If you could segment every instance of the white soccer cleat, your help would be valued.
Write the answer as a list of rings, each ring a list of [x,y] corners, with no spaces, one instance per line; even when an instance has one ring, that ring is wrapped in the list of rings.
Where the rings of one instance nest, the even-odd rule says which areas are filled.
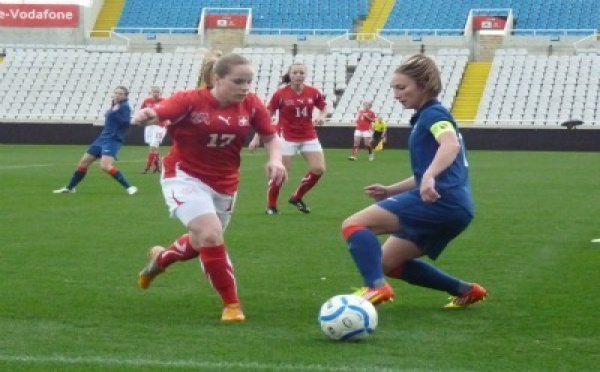
[[[70,189],[66,187],[62,187],[62,188],[55,190],[53,190],[53,193],[56,194],[61,194],[74,193],[77,191],[74,189]]]
[[[137,193],[138,192],[138,188],[134,186],[131,186],[127,188],[126,191],[129,195],[133,195]]]

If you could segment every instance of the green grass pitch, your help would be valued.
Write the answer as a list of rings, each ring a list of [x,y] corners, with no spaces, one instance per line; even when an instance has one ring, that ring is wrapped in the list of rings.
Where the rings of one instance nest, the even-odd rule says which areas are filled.
[[[240,293],[248,320],[242,324],[221,324],[219,299],[205,279],[196,261],[175,264],[145,292],[136,287],[137,274],[146,262],[146,250],[154,244],[168,245],[185,231],[178,221],[168,218],[156,175],[140,175],[145,162],[146,147],[124,146],[117,165],[140,192],[132,197],[94,165],[75,195],[53,195],[50,191],[66,184],[86,146],[30,146],[0,145],[0,185],[2,192],[0,223],[0,371],[163,371],[168,370],[235,371],[595,371],[600,363],[599,291],[600,245],[589,240],[600,237],[600,184],[598,176],[600,157],[596,153],[508,152],[470,151],[469,156],[477,216],[468,230],[450,245],[435,264],[460,278],[481,283],[491,292],[486,302],[465,310],[443,310],[448,295],[392,280],[398,299],[379,307],[379,328],[366,343],[336,343],[326,338],[317,325],[318,308],[328,297],[346,292],[362,284],[339,231],[342,219],[371,203],[362,193],[362,187],[374,182],[388,183],[409,175],[407,151],[386,149],[371,163],[361,151],[359,162],[346,161],[349,150],[326,150],[328,173],[305,199],[314,212],[304,216],[286,202],[307,167],[300,157],[295,158],[289,183],[282,190],[279,216],[265,216],[264,152],[244,153],[239,199],[225,239],[236,269]]]

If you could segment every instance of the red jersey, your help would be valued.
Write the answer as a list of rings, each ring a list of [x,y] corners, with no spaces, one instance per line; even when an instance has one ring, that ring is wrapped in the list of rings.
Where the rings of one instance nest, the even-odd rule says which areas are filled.
[[[376,119],[376,115],[372,110],[368,109],[369,110],[359,110],[357,117],[356,124],[356,130],[363,131],[367,131],[372,130],[372,124],[375,120]]]
[[[251,93],[241,102],[222,108],[208,89],[180,91],[153,108],[160,120],[170,120],[171,124],[166,128],[173,141],[173,145],[164,160],[164,170],[165,178],[174,177],[177,168],[198,179],[220,193],[231,195],[235,193],[239,182],[240,154],[245,138],[252,127],[260,135],[268,135],[276,133],[269,113],[258,97]]]
[[[283,137],[286,141],[295,142],[300,142],[312,140],[318,137],[312,121],[314,107],[317,107],[321,111],[325,109],[326,103],[322,94],[318,89],[311,86],[305,85],[300,93],[295,92],[289,85],[277,90],[269,102],[268,108],[272,111],[279,110],[279,119],[278,123],[281,128]]]
[[[141,109],[148,108],[153,108],[165,99],[161,97],[156,100],[152,97],[149,97],[143,101],[142,106],[141,104]],[[167,121],[162,121],[158,123],[156,124],[164,127],[166,123],[165,122]]]

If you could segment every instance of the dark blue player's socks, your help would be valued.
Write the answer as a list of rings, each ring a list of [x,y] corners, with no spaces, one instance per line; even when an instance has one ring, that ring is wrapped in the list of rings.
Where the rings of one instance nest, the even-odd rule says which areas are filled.
[[[460,289],[466,284],[455,278],[450,276],[429,263],[418,260],[409,260],[404,265],[402,269],[401,279],[411,284],[438,290],[445,291],[454,296],[462,295],[464,291]]]
[[[67,184],[67,189],[71,190],[75,188],[78,183],[80,183],[87,173],[87,168],[81,167],[77,167],[76,171],[74,172],[70,181],[68,185]]]
[[[130,187],[130,185],[127,181],[124,176],[116,167],[112,167],[108,172],[114,179],[120,183],[123,187],[128,188]]]
[[[382,257],[381,245],[376,235],[365,227],[361,226],[349,226],[343,229],[343,234],[347,241],[349,249],[354,261],[362,276],[367,287],[379,287],[385,284],[381,261]]]

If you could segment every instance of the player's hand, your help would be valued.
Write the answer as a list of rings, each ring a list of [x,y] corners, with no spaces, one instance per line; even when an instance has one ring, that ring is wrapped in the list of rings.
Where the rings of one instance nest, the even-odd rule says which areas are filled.
[[[277,160],[271,160],[267,165],[267,175],[269,179],[273,181],[277,185],[281,185],[288,180],[288,176],[287,171],[285,167],[281,161]]]
[[[249,150],[252,154],[259,146],[259,141],[252,140],[249,144],[248,147]]]
[[[432,203],[438,200],[440,197],[439,193],[435,190],[435,178],[425,173],[422,179],[420,189],[420,195],[422,200],[426,203]]]
[[[370,185],[365,187],[364,190],[365,194],[375,200],[378,201],[385,199],[389,196],[389,192],[387,187],[383,185],[379,184],[373,184],[375,185]]]
[[[316,126],[320,126],[324,125],[324,119],[318,118],[316,120],[315,118],[314,125]]]

